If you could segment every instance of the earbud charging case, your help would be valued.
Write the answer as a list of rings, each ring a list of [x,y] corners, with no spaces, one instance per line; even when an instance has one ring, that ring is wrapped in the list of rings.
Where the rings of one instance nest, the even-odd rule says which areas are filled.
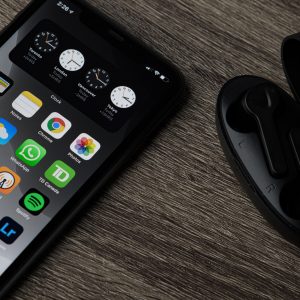
[[[294,100],[289,94],[273,83],[263,78],[252,76],[243,76],[232,79],[224,85],[218,97],[216,115],[218,132],[225,153],[239,179],[246,189],[250,197],[265,216],[279,229],[281,233],[299,243],[300,239],[300,34],[296,34],[285,39],[282,46],[282,60],[287,79],[295,98]]]

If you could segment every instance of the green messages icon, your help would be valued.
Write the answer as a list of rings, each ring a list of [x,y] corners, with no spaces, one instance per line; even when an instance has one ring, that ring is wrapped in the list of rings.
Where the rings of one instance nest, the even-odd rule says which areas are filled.
[[[60,188],[64,188],[65,187],[72,181],[76,174],[76,172],[70,167],[63,162],[61,161],[57,161],[46,171],[45,176],[49,181],[55,185]]]
[[[16,156],[23,162],[27,165],[31,167],[35,166],[44,158],[47,153],[46,149],[44,148],[39,144],[33,140],[29,139],[28,139],[17,149],[16,153]]]

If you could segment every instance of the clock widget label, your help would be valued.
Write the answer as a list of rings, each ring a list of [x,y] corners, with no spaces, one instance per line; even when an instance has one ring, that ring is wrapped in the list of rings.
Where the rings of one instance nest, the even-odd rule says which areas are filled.
[[[86,82],[89,87],[95,90],[99,90],[103,89],[108,86],[108,85],[110,82],[110,78],[108,72],[100,68],[94,68],[88,72],[85,79],[86,79]]]
[[[58,48],[59,44],[59,41],[57,37],[54,33],[48,31],[44,31],[42,32],[41,32],[35,37],[34,44],[36,48],[40,51],[44,53],[50,53],[54,51]]]
[[[68,49],[61,53],[59,60],[61,66],[66,70],[72,72],[79,71],[84,66],[85,62],[85,58],[83,54],[79,51],[74,49]]]
[[[114,105],[119,108],[123,109],[127,109],[131,107],[135,104],[136,100],[136,95],[134,91],[130,88],[125,86],[119,86],[112,91],[111,96],[111,100]]]

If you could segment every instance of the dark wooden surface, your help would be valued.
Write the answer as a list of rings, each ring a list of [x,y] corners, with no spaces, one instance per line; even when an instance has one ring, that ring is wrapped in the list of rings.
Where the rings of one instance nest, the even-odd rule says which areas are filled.
[[[280,45],[284,37],[299,30],[300,2],[284,0],[247,1],[235,0],[136,0],[116,1],[92,0],[93,4],[128,28],[136,35],[168,57],[182,70],[190,88],[187,105],[162,131],[138,159],[114,183],[95,204],[83,213],[83,217],[29,276],[18,287],[10,299],[18,300],[25,299],[180,299],[300,299],[300,250],[283,239],[264,219],[244,193],[225,159],[218,140],[214,119],[214,113],[217,94],[223,83],[231,77],[242,74],[256,74],[269,78],[288,90],[280,60]],[[1,27],[7,24],[18,11],[25,6],[28,0],[1,0],[0,5]]]

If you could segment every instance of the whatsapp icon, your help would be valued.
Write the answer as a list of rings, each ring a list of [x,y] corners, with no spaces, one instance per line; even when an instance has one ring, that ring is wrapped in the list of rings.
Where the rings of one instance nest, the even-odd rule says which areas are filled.
[[[37,165],[45,156],[47,152],[45,148],[44,148],[39,144],[33,140],[31,139],[27,139],[16,151],[16,156],[23,162],[28,166],[33,167]]]

